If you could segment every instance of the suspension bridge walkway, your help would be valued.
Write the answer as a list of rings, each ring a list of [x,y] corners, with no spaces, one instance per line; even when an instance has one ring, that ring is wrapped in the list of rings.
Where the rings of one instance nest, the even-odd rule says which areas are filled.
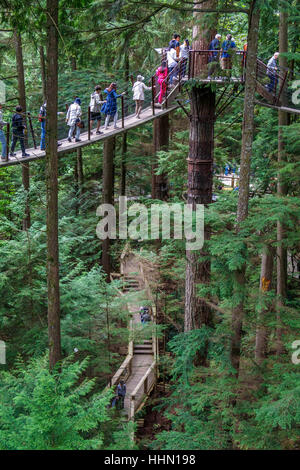
[[[151,98],[146,98],[141,116],[137,118],[132,110],[133,100],[122,97],[121,110],[123,115],[117,124],[118,128],[101,129],[102,134],[98,135],[90,131],[90,109],[83,115],[88,124],[88,130],[81,133],[80,142],[70,142],[66,139],[60,139],[61,144],[58,148],[58,155],[63,156],[76,150],[119,135],[172,112],[180,107],[190,116],[184,105],[188,103],[187,99],[183,104],[177,97],[182,95],[185,83],[192,78],[204,84],[215,83],[218,91],[217,95],[216,118],[236,99],[244,99],[240,95],[244,92],[246,55],[245,51],[235,51],[230,72],[230,76],[224,75],[219,65],[220,61],[219,52],[217,54],[214,67],[214,73],[211,72],[211,51],[199,50],[190,50],[188,62],[181,60],[177,65],[160,84],[157,75],[153,74],[150,80],[151,86]],[[268,67],[262,60],[258,58],[256,72],[256,89],[258,96],[255,103],[262,106],[289,113],[300,114],[300,103],[294,101],[293,74],[289,69],[275,71],[272,79],[273,85],[271,89],[270,84],[270,75]],[[23,158],[20,151],[14,156],[0,161],[0,168],[14,165],[27,163],[41,159],[45,157],[45,151],[38,150],[32,124],[31,126],[33,147],[26,150],[31,156]],[[164,96],[162,103],[158,104],[159,91],[161,87],[165,88]],[[11,138],[8,126],[7,139],[8,144]],[[67,135],[67,128],[64,124],[64,135]],[[161,60],[165,60],[165,52],[163,51]],[[173,77],[175,78],[171,85]]]

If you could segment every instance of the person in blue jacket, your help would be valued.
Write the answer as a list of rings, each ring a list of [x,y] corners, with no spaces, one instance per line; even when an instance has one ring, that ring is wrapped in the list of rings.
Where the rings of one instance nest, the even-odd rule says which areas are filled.
[[[24,116],[22,107],[19,104],[16,108],[16,113],[13,115],[12,120],[12,142],[11,147],[10,156],[15,156],[16,154],[14,152],[17,141],[19,140],[22,152],[22,157],[27,157],[31,155],[27,153],[26,154],[25,145],[25,136],[24,132],[26,128]]]
[[[228,74],[230,77],[232,66],[232,57],[234,52],[236,48],[236,44],[235,43],[232,39],[232,35],[228,34],[225,41],[223,42],[221,52],[221,64],[222,70],[224,70],[229,73]]]
[[[125,92],[121,93],[122,94],[117,94],[116,90],[117,86],[116,83],[112,83],[109,87],[104,90],[104,93],[107,95],[106,100],[101,109],[101,112],[106,115],[105,126],[105,130],[107,130],[111,116],[114,120],[114,129],[118,129],[117,122],[118,118],[117,99],[118,98],[126,94]]]

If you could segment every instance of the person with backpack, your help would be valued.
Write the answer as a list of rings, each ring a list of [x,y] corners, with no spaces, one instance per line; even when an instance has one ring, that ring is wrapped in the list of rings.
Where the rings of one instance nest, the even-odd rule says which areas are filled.
[[[216,34],[214,39],[211,42],[209,46],[208,66],[209,76],[208,74],[208,79],[211,79],[211,76],[214,76],[219,64],[218,57],[219,59],[219,53],[221,46],[220,42],[221,36],[220,34]]]
[[[6,156],[7,150],[7,146],[5,132],[4,134],[3,127],[8,124],[3,119],[2,105],[0,102],[0,141],[2,145],[1,161],[2,160],[6,160],[7,154]]]
[[[227,76],[228,73],[228,77],[230,77],[232,68],[232,56],[236,48],[236,44],[235,43],[232,39],[232,35],[228,34],[225,41],[223,42],[221,52],[221,64],[222,70],[224,70]]]
[[[114,129],[118,129],[117,122],[118,118],[117,99],[118,98],[125,95],[126,93],[127,92],[120,93],[122,94],[117,94],[116,90],[117,88],[117,84],[115,83],[111,83],[109,87],[104,90],[104,92],[107,96],[107,99],[103,105],[100,111],[106,115],[105,125],[105,129],[106,131],[109,125],[110,118],[113,118],[114,122]]]
[[[95,121],[97,121],[97,125],[96,134],[99,135],[103,133],[100,131],[101,121],[101,107],[105,102],[101,93],[101,89],[100,85],[97,85],[94,90],[95,91],[91,94],[90,105],[91,116],[90,123],[90,128],[92,129],[94,120]],[[93,132],[91,132],[92,136]]]
[[[69,106],[66,118],[66,122],[67,124],[70,128],[68,136],[68,142],[72,142],[72,138],[75,130],[75,142],[79,142],[81,141],[80,136],[80,127],[77,125],[80,123],[82,114],[81,106],[81,102],[80,98],[77,97],[74,102]]]
[[[121,409],[124,409],[124,404],[126,393],[126,386],[123,380],[121,380],[117,387],[117,395],[119,398],[121,402]]]
[[[19,104],[16,108],[16,113],[13,115],[12,120],[12,143],[11,147],[10,156],[15,156],[16,154],[14,152],[17,141],[18,141],[19,139],[22,152],[22,157],[27,157],[31,155],[27,153],[26,154],[25,145],[25,136],[24,132],[26,128],[22,114],[23,109]]]
[[[144,82],[144,77],[141,75],[137,75],[137,80],[133,85],[132,92],[133,90],[133,100],[135,101],[136,105],[135,113],[137,118],[140,119],[140,116],[145,97],[144,92],[146,90],[151,90],[151,87],[147,87]]]

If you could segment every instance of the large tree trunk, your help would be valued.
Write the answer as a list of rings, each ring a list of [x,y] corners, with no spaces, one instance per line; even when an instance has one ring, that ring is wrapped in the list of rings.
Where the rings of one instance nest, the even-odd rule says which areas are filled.
[[[212,200],[214,133],[215,111],[215,93],[210,87],[200,86],[194,86],[190,92],[191,111],[190,132],[190,144],[188,162],[188,189],[187,202],[196,210],[196,204],[210,204]],[[186,251],[186,257],[187,261],[186,268],[185,297],[185,316],[184,327],[185,331],[211,324],[212,318],[211,311],[208,306],[197,298],[196,288],[198,284],[208,284],[210,280],[210,262],[198,259],[207,255],[205,247],[200,251]],[[208,50],[209,44],[215,33],[216,19],[215,14],[194,13],[193,50]],[[203,61],[203,56],[196,56],[195,70],[196,78],[200,76],[207,58]],[[195,8],[215,8],[218,3],[214,0],[208,0],[204,5],[195,3]],[[209,230],[207,229],[205,235],[205,240],[209,239]]]
[[[115,146],[115,138],[113,137],[104,141],[103,152],[103,187],[102,202],[106,204],[113,204],[114,186],[114,168]],[[106,238],[102,243],[102,265],[105,272],[107,276],[108,283],[110,279],[111,265],[111,259],[109,251],[110,249],[110,239]]]
[[[267,348],[268,330],[265,319],[266,315],[270,309],[266,308],[261,311],[258,315],[257,322],[256,336],[255,357],[257,363],[260,364],[266,358]],[[260,293],[261,297],[271,290],[272,286],[273,265],[274,257],[274,249],[269,246],[265,246],[263,251],[262,258],[261,266],[260,287]]]
[[[153,121],[153,136],[154,154],[162,150],[167,151],[169,147],[169,135],[170,131],[169,120],[169,115],[167,114]],[[156,175],[155,172],[157,168],[157,162],[152,167],[152,199],[168,200],[168,179],[166,174]]]
[[[277,294],[278,298],[277,303],[277,320],[278,324],[276,334],[276,351],[277,355],[281,355],[284,351],[282,340],[282,336],[283,330],[281,325],[280,310],[283,307],[286,296],[287,284],[287,251],[284,245],[284,240],[286,236],[284,225],[278,220],[277,227]],[[279,168],[281,168],[286,160],[285,143],[283,135],[283,127],[289,125],[289,118],[288,114],[282,111],[278,111],[278,160]],[[288,14],[281,10],[280,15],[279,40],[279,52],[284,53],[288,52]],[[287,186],[279,172],[278,177],[277,192],[279,196],[285,196],[287,193]],[[279,65],[281,70],[287,67],[287,58],[280,55],[279,58]],[[282,105],[287,106],[285,92],[282,95]]]
[[[17,31],[14,34],[15,43],[16,61],[17,68],[18,82],[19,103],[23,109],[23,116],[24,122],[26,125],[26,93],[25,84],[24,69],[23,56],[22,41],[21,36]],[[26,197],[25,212],[22,226],[25,231],[29,229],[31,224],[30,207],[29,197],[30,185],[30,176],[29,163],[23,163],[22,166],[22,181],[24,189],[26,193]],[[25,148],[27,148],[28,140],[25,133]]]
[[[46,84],[47,102],[46,141],[46,174],[47,196],[47,265],[48,287],[48,324],[49,346],[49,356],[50,368],[52,369],[61,358],[60,312],[59,268],[58,220],[58,168],[57,135],[58,67],[58,0],[47,0],[47,65],[46,69],[47,85]]]
[[[256,0],[252,0],[249,18],[248,43],[244,105],[244,110],[242,134],[242,142],[238,201],[237,220],[238,225],[246,219],[248,215],[250,169],[254,130],[254,105],[256,85],[256,69],[260,12]],[[246,283],[246,279],[245,272],[246,268],[244,264],[235,274],[236,288],[236,293],[241,299],[238,305],[234,308],[232,318],[231,362],[236,371],[237,376],[239,373],[242,325],[244,313],[244,299]]]

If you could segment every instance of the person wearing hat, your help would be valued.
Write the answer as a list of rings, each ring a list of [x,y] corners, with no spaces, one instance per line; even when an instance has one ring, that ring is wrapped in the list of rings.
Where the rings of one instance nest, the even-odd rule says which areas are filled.
[[[105,129],[106,131],[109,125],[110,118],[114,118],[114,129],[118,129],[117,122],[118,118],[117,99],[118,98],[125,95],[126,93],[124,92],[118,95],[116,91],[117,87],[117,83],[111,83],[109,87],[104,90],[104,92],[107,96],[106,102],[103,105],[100,111],[106,115],[105,125]]]
[[[145,98],[144,91],[147,90],[151,90],[151,87],[147,87],[144,82],[144,77],[141,75],[137,75],[137,80],[134,84],[132,89],[133,93],[133,99],[136,103],[136,107],[135,111],[136,117],[140,119],[140,115],[142,110],[143,103]]]
[[[67,113],[66,120],[67,124],[70,128],[68,136],[68,141],[70,142],[72,141],[72,137],[75,129],[76,128],[75,142],[80,142],[80,128],[78,125],[81,119],[82,113],[81,106],[81,102],[80,98],[76,98],[74,102],[70,106]]]

